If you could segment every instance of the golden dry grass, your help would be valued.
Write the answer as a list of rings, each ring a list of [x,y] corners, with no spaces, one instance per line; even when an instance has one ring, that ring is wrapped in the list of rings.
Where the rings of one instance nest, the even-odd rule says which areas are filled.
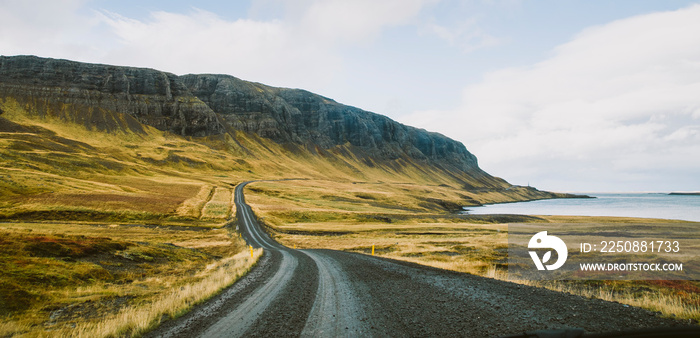
[[[691,319],[700,322],[700,284],[696,281],[518,281],[519,283],[582,296],[589,298],[596,298],[643,308],[658,312],[666,316],[681,319]],[[501,273],[497,277],[505,278]]]
[[[322,217],[323,213],[376,213],[413,214],[417,212],[444,212],[449,208],[460,208],[473,197],[469,194],[453,187],[443,185],[393,182],[362,182],[309,179],[300,180],[269,182],[259,182],[248,188],[251,193],[247,200],[252,205],[268,217],[272,217],[267,221],[281,224],[298,221],[293,212],[307,212],[314,217]]]
[[[0,334],[13,331],[39,336],[44,328],[54,334],[70,325],[81,325],[88,333],[137,332],[153,324],[152,318],[140,311],[152,300],[167,298],[172,289],[202,282],[205,277],[201,273],[219,257],[232,257],[242,244],[229,237],[225,229],[197,231],[176,230],[178,225],[195,225],[204,228],[217,228],[225,224],[227,214],[233,216],[231,187],[246,179],[302,178],[306,180],[254,183],[245,196],[264,223],[272,227],[278,240],[290,246],[320,247],[369,253],[373,244],[377,254],[444,268],[490,276],[499,276],[504,243],[504,219],[452,217],[447,211],[471,204],[522,200],[531,197],[519,189],[488,191],[463,190],[464,183],[478,187],[480,182],[464,177],[458,179],[445,172],[404,162],[400,159],[392,163],[367,165],[344,146],[329,149],[319,156],[302,149],[287,148],[266,139],[239,131],[229,135],[199,139],[181,137],[144,126],[144,134],[121,130],[109,133],[94,131],[10,98],[0,98],[1,119],[0,146],[0,221],[57,221],[53,223],[0,223],[1,230],[13,234],[40,234],[59,243],[62,235],[79,244],[82,240],[76,236],[91,238],[108,237],[117,242],[138,243],[109,253],[109,259],[69,262],[43,257],[34,261],[32,266],[53,267],[45,271],[78,272],[76,289],[28,285],[29,293],[42,293],[38,303],[21,313],[0,320]],[[94,307],[102,314],[100,319],[84,318],[76,322],[66,316],[52,324],[47,318],[55,311],[69,308],[74,314],[86,313]],[[98,323],[114,319],[125,309],[133,309],[129,325]],[[92,281],[79,278],[101,268],[119,276],[111,281],[105,275]],[[606,220],[548,218],[552,223],[601,222]],[[133,258],[129,269],[119,272],[124,256]],[[68,115],[75,108],[66,103],[59,108]],[[134,227],[125,224],[145,224],[171,227]],[[677,290],[676,286],[658,285],[658,290]],[[171,252],[166,243],[182,247]]]
[[[319,201],[318,208],[332,207],[356,211],[354,204],[358,199],[365,201],[361,209],[398,213],[443,210],[481,202],[493,202],[524,199],[515,189],[494,191],[462,191],[465,183],[478,187],[480,183],[467,176],[455,178],[454,174],[425,166],[417,166],[399,159],[391,163],[369,165],[343,146],[325,150],[319,155],[300,147],[278,145],[270,140],[242,132],[204,138],[184,138],[143,125],[143,133],[124,130],[100,132],[58,117],[79,114],[80,109],[66,103],[52,108],[7,98],[0,98],[1,117],[0,142],[0,219],[18,220],[49,219],[63,220],[142,221],[154,224],[169,224],[180,225],[194,221],[204,225],[214,220],[219,224],[232,212],[226,205],[226,190],[246,179],[302,178],[314,180],[310,185],[292,183],[284,188],[296,198]],[[323,191],[327,185],[349,193],[345,195],[329,198]]]
[[[232,196],[232,189],[221,187],[217,187],[209,200],[202,209],[202,218],[224,220],[230,218],[231,211],[234,206]]]
[[[0,299],[14,301],[11,307],[0,301],[3,311],[0,329],[0,336],[87,336],[92,337],[129,335],[141,333],[157,324],[163,316],[176,318],[193,305],[209,297],[222,288],[231,284],[251,267],[259,256],[259,251],[252,260],[244,242],[225,229],[199,230],[195,228],[152,227],[123,225],[96,225],[76,223],[0,223],[0,256],[4,273],[0,278]]]
[[[253,265],[262,254],[262,249],[255,249],[253,256],[246,250],[234,256],[226,258],[211,264],[197,274],[201,280],[181,286],[178,290],[167,292],[144,304],[126,308],[97,322],[84,322],[74,328],[63,328],[55,333],[60,336],[89,337],[133,336],[142,334],[161,322],[163,316],[170,318],[178,318],[193,306],[206,300],[224,288],[232,284],[250,270]]]
[[[376,255],[389,258],[417,263],[443,269],[469,273],[499,279],[506,280],[507,258],[507,225],[503,224],[486,225],[480,224],[447,224],[443,223],[423,224],[372,224],[360,225],[334,222],[328,223],[299,224],[295,226],[274,227],[276,239],[289,247],[302,248],[323,248],[349,251],[371,254],[374,245]],[[584,281],[555,281],[549,282],[527,281],[515,281],[520,283],[583,296],[591,298],[597,298],[645,308],[670,316],[700,321],[700,281],[681,281],[663,284],[656,281],[641,281],[634,283],[619,281],[611,281],[607,283],[588,283]]]
[[[508,224],[500,222],[498,218],[469,218],[427,208],[422,209],[415,196],[420,192],[425,196],[449,198],[449,192],[443,191],[444,187],[412,186],[392,184],[358,185],[350,183],[327,185],[320,181],[260,182],[247,187],[246,198],[262,221],[268,226],[276,240],[290,247],[303,248],[323,248],[371,254],[373,245],[376,255],[451,270],[506,280],[508,235]],[[700,281],[608,281],[602,282],[570,281],[537,282],[519,281],[525,284],[642,307],[680,318],[700,320]],[[547,228],[553,231],[568,231],[583,227],[594,232],[614,227],[618,229],[628,227],[631,231],[660,226],[680,232],[696,229],[697,223],[677,221],[612,217],[541,216],[527,219],[528,225]],[[384,207],[391,204],[385,198],[398,199],[395,205]],[[403,209],[394,206],[399,203],[407,208]]]
[[[214,192],[214,187],[206,184],[201,186],[197,194],[191,198],[184,201],[177,210],[177,214],[181,216],[197,218],[201,216],[203,207],[210,199]]]
[[[355,224],[334,222],[332,223],[304,223],[291,226],[282,226],[274,227],[274,238],[287,246],[301,248],[323,248],[357,252],[370,254],[374,245],[376,255],[433,266],[440,268],[482,275],[486,274],[489,268],[498,262],[507,258],[507,224],[473,224],[461,222],[453,223],[375,223]]]

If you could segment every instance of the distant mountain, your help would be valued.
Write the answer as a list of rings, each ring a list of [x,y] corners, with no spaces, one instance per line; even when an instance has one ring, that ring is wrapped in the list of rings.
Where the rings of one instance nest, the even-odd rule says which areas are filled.
[[[461,143],[439,134],[404,125],[381,115],[338,103],[331,99],[299,89],[277,88],[246,81],[227,75],[177,75],[151,69],[92,64],[31,56],[0,56],[0,98],[11,98],[26,105],[38,115],[49,115],[81,125],[88,129],[108,132],[123,131],[140,134],[148,126],[188,138],[203,138],[230,137],[235,144],[240,132],[272,141],[296,156],[319,156],[339,167],[346,163],[360,176],[364,168],[373,168],[391,175],[411,177],[421,176],[422,180],[453,184],[472,192],[498,191],[514,200],[559,197],[531,188],[512,186],[502,179],[491,176],[479,168],[476,157]],[[238,141],[237,150],[242,156],[263,157]],[[266,158],[274,163],[275,157],[268,154]]]

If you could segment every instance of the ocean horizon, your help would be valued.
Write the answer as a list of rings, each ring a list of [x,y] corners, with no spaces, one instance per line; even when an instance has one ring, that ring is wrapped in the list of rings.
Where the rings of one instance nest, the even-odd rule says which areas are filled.
[[[466,214],[511,214],[536,215],[593,216],[630,217],[693,221],[700,222],[700,195],[672,195],[668,192],[623,193],[613,192],[588,192],[576,194],[585,194],[594,198],[554,199],[541,200],[522,202],[506,203],[464,207]]]

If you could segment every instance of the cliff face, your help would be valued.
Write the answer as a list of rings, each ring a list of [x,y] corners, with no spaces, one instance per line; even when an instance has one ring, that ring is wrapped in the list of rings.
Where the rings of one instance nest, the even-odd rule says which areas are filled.
[[[32,56],[18,56],[16,57],[0,57],[0,95],[14,97],[20,100],[41,104],[55,104],[66,103],[81,107],[97,108],[108,111],[127,114],[133,117],[139,122],[163,130],[186,136],[204,136],[224,132],[224,127],[219,122],[215,113],[205,104],[192,95],[176,75],[148,69],[80,63],[71,61],[40,58]]]
[[[31,56],[0,57],[0,98],[9,97],[37,105],[60,105],[65,103],[84,108],[87,112],[82,121],[88,126],[102,120],[118,119],[109,114],[115,113],[126,116],[125,123],[135,126],[135,121],[184,136],[206,136],[222,134],[230,130],[239,130],[271,139],[280,144],[292,144],[308,149],[332,149],[339,146],[350,150],[355,156],[368,163],[397,161],[419,166],[426,166],[480,182],[482,187],[501,188],[509,186],[505,181],[492,177],[479,169],[476,158],[460,143],[441,135],[401,124],[384,116],[361,110],[303,90],[276,88],[245,81],[226,75],[191,75],[179,76],[150,69],[112,66],[42,58]]]
[[[185,75],[180,78],[194,95],[206,103],[236,129],[253,132],[281,143],[287,142],[306,145],[315,145],[325,149],[347,144],[360,148],[371,157],[392,160],[406,156],[415,160],[447,161],[471,170],[478,169],[476,157],[469,153],[463,144],[441,135],[401,124],[386,117],[353,107],[340,104],[330,99],[302,90],[270,87],[263,85],[244,81],[231,76],[221,75]]]

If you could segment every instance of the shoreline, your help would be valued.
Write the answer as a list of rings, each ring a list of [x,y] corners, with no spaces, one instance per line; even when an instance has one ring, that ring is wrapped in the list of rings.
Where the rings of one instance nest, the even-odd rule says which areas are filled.
[[[562,198],[531,200],[529,201],[485,204],[481,206],[463,206],[461,213],[467,215],[482,215],[505,214],[539,216],[544,215],[563,216],[600,217],[617,217],[647,219],[659,219],[675,221],[700,222],[699,204],[695,198],[674,199],[672,195],[666,194],[602,194],[595,199],[580,201],[568,201]],[[540,203],[518,204],[513,203],[536,202]]]

